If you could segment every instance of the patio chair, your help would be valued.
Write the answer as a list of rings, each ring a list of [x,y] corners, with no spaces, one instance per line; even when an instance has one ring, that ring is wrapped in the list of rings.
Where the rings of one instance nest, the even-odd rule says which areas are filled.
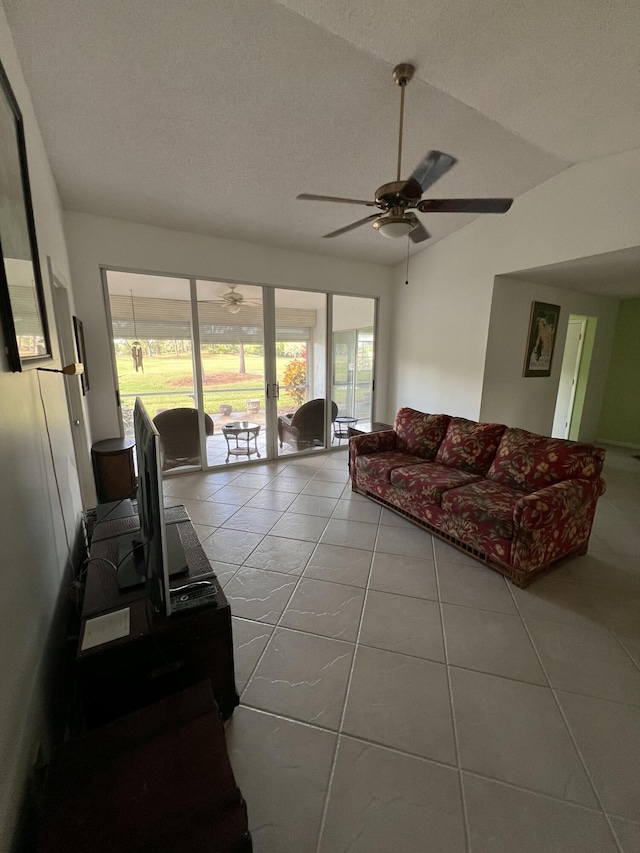
[[[162,471],[182,466],[201,464],[198,424],[198,413],[196,409],[187,407],[171,409],[161,412],[152,419],[160,435],[163,454]],[[206,412],[204,415],[206,435],[211,437],[214,433],[214,426],[212,418]]]
[[[303,404],[296,412],[278,417],[278,432],[280,448],[286,443],[298,451],[315,447],[325,447],[325,399],[316,399]],[[331,401],[331,420],[333,421],[339,412],[336,403]]]

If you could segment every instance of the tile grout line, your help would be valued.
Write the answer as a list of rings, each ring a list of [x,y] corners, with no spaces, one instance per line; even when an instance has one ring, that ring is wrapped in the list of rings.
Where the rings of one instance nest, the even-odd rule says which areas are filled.
[[[305,565],[297,579],[290,596],[287,600],[277,621],[272,627],[271,634],[264,648],[252,670],[240,695],[240,702],[245,694],[248,688],[252,678],[271,644],[277,628],[283,628],[286,626],[281,626],[281,621],[288,606],[291,601],[304,577],[304,573],[314,555],[319,547],[322,536],[325,532],[331,518],[328,518],[326,522],[325,527],[314,547]],[[247,557],[241,566],[239,566],[238,571],[245,566],[246,559],[249,559],[256,549],[269,534],[267,533],[263,539],[251,552]],[[315,478],[315,473],[309,480],[306,485],[307,485]],[[284,577],[290,573],[282,573]],[[291,540],[294,541],[308,541],[306,540]],[[304,634],[309,632],[300,632]],[[301,493],[295,493],[298,495]],[[259,619],[254,621],[260,621]],[[355,649],[354,651],[354,657],[355,655]],[[252,567],[247,567],[248,568],[254,568]]]
[[[548,684],[549,688],[576,753],[579,759],[586,777],[588,780],[595,798],[600,808],[602,814],[609,828],[615,843],[620,853],[624,853],[608,814],[605,809],[585,760],[575,738],[566,715],[562,707],[558,697],[556,688],[553,687],[546,668],[539,653],[533,638],[523,617],[517,602],[516,597],[511,589],[509,589],[525,630],[530,641]]]
[[[632,664],[636,667],[636,669],[640,670],[640,660],[637,661],[621,640],[613,629],[610,629],[616,641],[627,657],[631,660]]]
[[[250,673],[242,690],[239,694],[239,702],[242,703],[242,698],[246,692],[250,681],[263,658],[270,643],[276,628],[277,624],[272,625],[272,624],[264,622],[260,623],[265,625],[267,629],[270,629],[270,634],[264,649],[258,658]],[[263,535],[263,537],[260,542],[255,546],[242,563],[241,563],[233,574],[231,578],[230,577],[225,585],[225,588],[231,580],[235,577],[242,568],[254,568],[256,567],[246,566],[246,560],[250,558],[255,551],[262,543],[266,537],[269,533]],[[256,494],[258,494],[266,489],[266,484],[258,490]],[[285,605],[285,609],[288,604],[290,600],[290,597]],[[285,576],[289,573],[280,573]],[[252,621],[260,622],[260,620],[249,620]],[[246,617],[239,617],[239,616],[235,618],[248,618]],[[297,583],[294,589],[294,592],[297,587]],[[234,613],[231,613],[232,618],[233,617]],[[315,548],[312,553],[312,555],[315,551]],[[282,513],[286,512],[286,510]],[[317,542],[316,545],[317,548]]]
[[[342,713],[339,721],[336,740],[323,804],[316,848],[316,853],[320,853],[322,839],[325,827],[331,793],[334,779],[339,747],[343,734],[343,729],[358,649],[366,605],[369,591],[369,587],[376,550],[376,546],[380,529],[380,521],[379,519],[374,541],[361,611],[355,638],[353,655],[345,690]]]
[[[240,696],[241,701],[248,688],[252,678],[265,655],[274,637],[277,628],[285,628],[280,623],[288,606],[300,584],[303,578],[305,570],[317,549],[319,542],[317,542],[301,573],[297,578],[292,591],[284,606],[280,615],[276,623],[270,625],[270,623],[263,623],[271,626],[271,634],[263,650],[252,669]],[[287,573],[281,573],[283,577],[292,576]],[[257,571],[263,571],[260,569],[254,569]],[[243,568],[244,564],[238,568]],[[245,568],[255,568],[247,566]],[[251,620],[259,622],[261,620]],[[304,541],[302,540],[292,540],[295,541]],[[246,617],[236,617],[239,618],[248,618]]]
[[[446,673],[450,704],[450,708],[458,782],[461,800],[464,833],[466,850],[471,851],[470,833],[466,800],[462,775],[457,726],[455,714],[450,668],[447,645],[443,609],[440,591],[440,582],[437,564],[437,559],[435,543],[435,538],[432,534],[431,541],[436,588],[441,624]]]
[[[281,628],[284,630],[291,630],[310,635],[323,637],[326,635],[314,634],[311,632],[298,629],[292,629],[281,625],[281,621],[287,608],[299,586],[302,580],[318,580],[321,582],[334,583],[330,581],[322,581],[321,579],[305,578],[304,574],[308,566],[321,543],[320,540],[323,534],[321,534],[320,538],[315,544],[315,546],[299,576],[297,576],[298,579],[290,596],[285,605],[277,623],[272,625],[269,623],[262,623],[271,629],[271,633],[263,651],[254,665],[243,689],[240,695],[240,702],[245,694],[251,680],[256,670],[261,662],[274,635],[276,628]],[[241,564],[233,575],[233,578],[241,568],[256,568],[254,567],[246,566],[246,560],[245,563]],[[292,577],[291,573],[280,573],[284,576]],[[360,587],[353,587],[350,585],[343,584],[343,585],[357,590]],[[325,527],[325,531],[329,522],[332,518],[332,516],[327,519],[327,524]],[[323,730],[335,731],[331,729],[325,729],[320,726],[317,727]],[[330,639],[337,639],[343,642],[349,642],[338,638],[327,638]],[[356,641],[354,641],[354,660],[355,658],[355,653]],[[251,555],[257,549],[254,549],[249,556],[245,559],[249,559]],[[373,556],[374,552],[372,550],[372,558],[371,562],[373,562]],[[260,622],[260,620],[254,620],[249,620],[251,621]],[[306,541],[304,540],[291,540],[294,541]],[[363,613],[364,611],[364,599],[363,601]],[[262,543],[260,543],[255,547],[257,548]],[[249,618],[247,617],[235,617],[238,618]],[[285,716],[286,719],[295,719],[293,718],[288,718]],[[366,597],[366,587],[365,589],[365,599]],[[265,713],[270,713],[272,712],[265,711]],[[340,546],[344,548],[349,546]],[[305,721],[296,721],[300,723]],[[362,551],[366,549],[358,549]],[[249,708],[253,706],[245,706]],[[255,569],[259,571],[261,569]]]

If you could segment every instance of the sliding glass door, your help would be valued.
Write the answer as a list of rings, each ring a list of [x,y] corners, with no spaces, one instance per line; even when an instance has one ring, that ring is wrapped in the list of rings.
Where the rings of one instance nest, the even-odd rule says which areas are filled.
[[[372,412],[375,311],[375,299],[334,296],[325,293],[119,271],[105,271],[106,291],[110,313],[114,363],[124,436],[133,436],[132,412],[136,395],[143,399],[162,437],[164,471],[180,471],[229,465],[299,453],[308,454],[331,446],[341,427],[335,417],[369,420]],[[331,320],[331,347],[328,343],[328,316]]]
[[[318,450],[327,447],[329,442],[326,426],[326,367],[327,353],[326,342],[327,294],[275,288],[275,353],[277,382],[279,389],[277,404],[278,455]]]
[[[267,454],[267,429],[265,405],[265,363],[263,317],[263,295],[261,287],[246,285],[239,286],[204,280],[197,280],[197,307],[199,342],[199,364],[203,406],[215,425],[212,437],[207,442],[207,465],[212,466],[245,462],[251,459],[264,458]]]
[[[191,327],[191,299],[188,279],[161,277],[151,275],[109,271],[107,275],[107,288],[112,330],[113,351],[124,436],[133,437],[133,408],[136,396],[141,396],[152,418],[172,410],[192,409],[196,406]],[[192,465],[201,465],[199,445],[197,441],[190,443],[189,452],[183,456]],[[168,430],[181,430],[180,414],[163,416]]]
[[[334,296],[332,302],[332,395],[337,404],[340,418],[351,418],[355,421],[364,422],[372,420],[375,341],[375,299],[358,297]]]

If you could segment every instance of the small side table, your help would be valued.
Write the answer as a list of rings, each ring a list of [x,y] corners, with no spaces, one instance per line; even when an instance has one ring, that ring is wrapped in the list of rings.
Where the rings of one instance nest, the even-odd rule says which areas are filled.
[[[357,425],[350,425],[348,428],[348,437],[365,434],[393,429],[393,425],[380,422],[369,422],[363,422]]]
[[[133,459],[134,440],[125,438],[115,438],[99,441],[93,444],[91,452],[98,502],[103,503],[120,500],[132,496],[136,486],[136,482]]]
[[[252,454],[256,454],[259,459],[261,457],[257,447],[257,438],[260,431],[260,425],[252,422],[244,421],[236,421],[223,426],[222,431],[227,443],[227,456],[225,463],[229,462],[230,456],[246,456],[250,458]],[[253,439],[254,447],[252,448],[250,443]],[[232,439],[235,439],[235,445],[232,445]],[[244,446],[240,446],[240,442],[244,442]]]
[[[339,416],[334,419],[333,424],[334,424],[333,437],[338,439],[340,445],[342,439],[348,439],[349,435],[349,429],[357,424],[358,419],[354,417],[344,416]]]

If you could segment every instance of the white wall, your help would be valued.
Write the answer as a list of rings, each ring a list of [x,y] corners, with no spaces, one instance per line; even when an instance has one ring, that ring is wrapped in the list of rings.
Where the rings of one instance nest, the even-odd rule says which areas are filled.
[[[579,435],[580,440],[591,441],[596,440],[599,415],[606,381],[619,300],[517,280],[505,276],[496,278],[490,316],[480,417],[483,421],[504,423],[546,435],[551,435],[568,323],[570,314],[581,314],[598,319],[589,380]],[[550,377],[523,377],[523,367],[528,337],[531,304],[533,300],[559,305],[561,310]]]
[[[516,199],[510,211],[502,216],[479,216],[470,225],[411,258],[409,270],[409,286],[405,286],[404,264],[395,269],[395,311],[392,336],[394,344],[389,396],[391,410],[407,404],[421,410],[479,418],[482,405],[485,357],[495,276],[630,247],[640,244],[640,149],[574,166]],[[428,227],[430,217],[422,217]]]
[[[0,462],[2,474],[2,511],[0,523],[0,542],[2,589],[0,606],[0,851],[9,850],[25,779],[38,740],[47,748],[49,707],[44,708],[49,661],[63,640],[54,612],[69,563],[62,514],[71,540],[78,526],[81,504],[63,382],[70,381],[61,375],[41,373],[31,370],[18,374],[9,373],[2,341],[0,348]],[[36,228],[53,343],[57,354],[50,285],[47,276],[47,255],[68,281],[69,275],[60,204],[27,89],[17,59],[4,11],[0,4],[0,55],[23,115]],[[46,411],[62,505],[60,509],[45,420]]]
[[[119,435],[119,429],[114,393],[114,382],[100,271],[101,266],[114,267],[250,283],[369,296],[380,298],[380,326],[378,344],[383,355],[379,360],[376,416],[382,420],[386,413],[392,269],[378,265],[332,258],[197,234],[180,232],[73,212],[65,213],[65,225],[73,280],[79,283],[75,293],[77,309],[84,323],[88,362],[91,370],[91,391],[88,395],[93,441]]]

